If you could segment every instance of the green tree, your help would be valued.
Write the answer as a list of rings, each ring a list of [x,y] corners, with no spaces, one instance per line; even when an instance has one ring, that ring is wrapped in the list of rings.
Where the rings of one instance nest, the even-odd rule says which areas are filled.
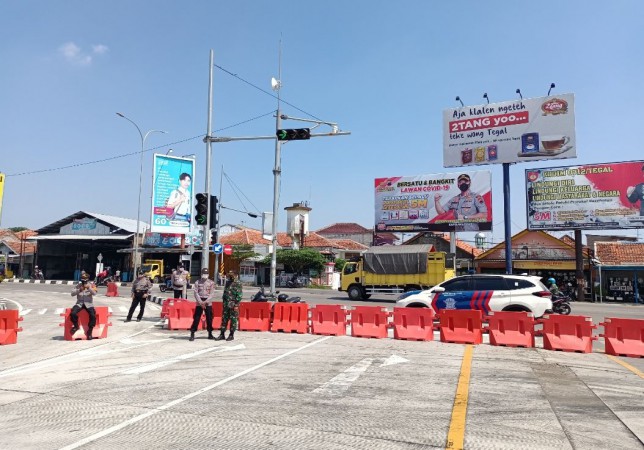
[[[342,271],[347,261],[344,259],[340,258],[336,258],[334,262],[335,262],[335,271],[343,272]]]
[[[246,259],[252,258],[259,255],[253,250],[253,246],[249,244],[240,244],[238,245],[233,245],[232,248],[233,251],[231,257],[233,260],[242,261]]]
[[[306,272],[310,269],[316,270],[320,274],[324,269],[324,264],[326,261],[322,255],[317,251],[305,248],[297,250],[289,249],[278,249],[276,256],[277,262],[284,265],[293,272],[302,274]],[[262,262],[269,265],[271,261],[271,255],[268,255]]]
[[[28,228],[18,226],[20,227],[13,227],[7,228],[11,231],[15,233],[23,231],[28,230]]]

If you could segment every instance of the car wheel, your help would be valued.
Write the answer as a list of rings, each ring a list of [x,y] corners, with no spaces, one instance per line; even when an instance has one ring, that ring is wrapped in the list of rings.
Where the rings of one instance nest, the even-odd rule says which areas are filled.
[[[360,300],[363,296],[363,290],[361,286],[351,286],[347,291],[348,297],[352,300]]]
[[[414,303],[407,305],[407,307],[416,308],[427,308],[428,306],[424,304],[420,303]]]
[[[529,308],[519,305],[512,305],[504,308],[502,311],[507,312],[528,312],[528,313],[532,312]]]

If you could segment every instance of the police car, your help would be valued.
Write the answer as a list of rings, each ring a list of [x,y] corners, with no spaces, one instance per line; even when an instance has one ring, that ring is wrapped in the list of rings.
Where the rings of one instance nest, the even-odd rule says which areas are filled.
[[[407,292],[398,297],[397,306],[402,307],[431,307],[437,312],[443,309],[480,309],[486,315],[491,311],[520,311],[531,312],[536,318],[552,311],[551,293],[541,281],[541,277],[518,275],[497,275],[475,274],[456,277],[439,284],[428,290]]]

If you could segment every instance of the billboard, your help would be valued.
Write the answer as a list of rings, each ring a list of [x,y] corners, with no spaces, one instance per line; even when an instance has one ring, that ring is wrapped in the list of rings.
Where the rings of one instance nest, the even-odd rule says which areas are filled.
[[[192,185],[194,181],[195,163],[194,159],[154,154],[152,201],[152,216],[151,232],[163,233],[188,234],[191,229],[193,202]]]
[[[572,158],[576,157],[575,121],[574,116],[574,94],[564,94],[562,95],[527,99],[491,104],[448,109],[443,112],[443,154],[445,167],[459,167],[475,165],[503,163],[514,163],[526,161]]]
[[[568,230],[572,228],[589,229],[638,228],[644,227],[644,161],[632,161],[628,162],[607,163],[525,170],[527,202],[527,224],[529,230]]]
[[[5,176],[5,174],[1,172],[0,173],[0,220],[2,216],[2,207],[4,190]]]
[[[492,230],[492,217],[491,172],[486,170],[446,174],[435,174],[401,177],[375,178],[375,232],[437,231],[442,232]]]

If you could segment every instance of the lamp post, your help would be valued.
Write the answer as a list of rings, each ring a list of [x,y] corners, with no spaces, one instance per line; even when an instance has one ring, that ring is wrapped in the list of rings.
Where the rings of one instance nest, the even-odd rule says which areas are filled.
[[[151,133],[156,132],[165,134],[167,132],[160,130],[150,130],[143,134],[140,128],[136,123],[120,112],[115,112],[118,116],[127,120],[135,126],[140,136],[141,140],[140,163],[138,198],[137,209],[137,223],[134,241],[134,252],[133,275],[132,280],[136,276],[138,265],[139,230],[140,228],[140,209],[142,185],[143,159],[144,148],[146,139]]]

